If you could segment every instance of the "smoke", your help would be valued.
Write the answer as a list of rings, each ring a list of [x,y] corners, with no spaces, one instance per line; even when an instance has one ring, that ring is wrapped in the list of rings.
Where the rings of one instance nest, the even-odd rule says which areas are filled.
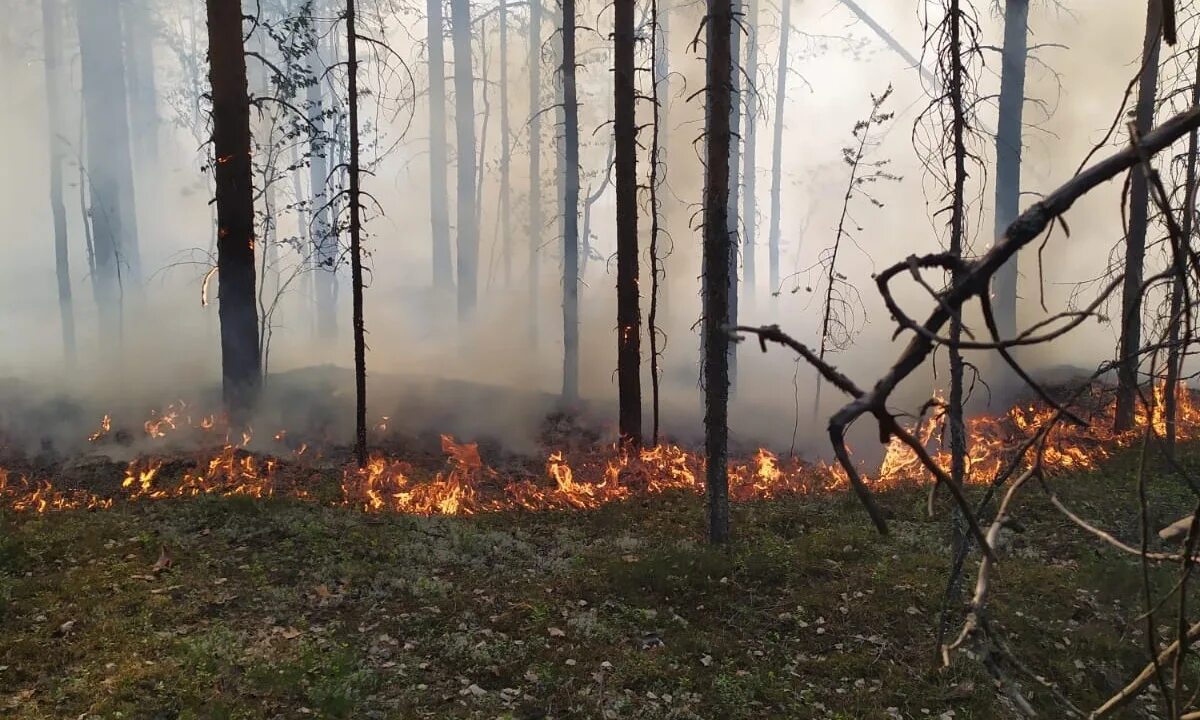
[[[200,304],[212,240],[211,193],[187,100],[196,71],[180,63],[193,34],[199,37],[202,70],[204,25],[190,2],[153,0],[159,156],[139,161],[135,179],[144,279],[125,285],[120,337],[101,336],[84,242],[80,195],[80,61],[71,4],[64,5],[64,174],[79,355],[73,366],[63,358],[49,202],[48,139],[39,6],[28,0],[11,11],[0,59],[0,83],[6,90],[0,132],[9,139],[0,180],[0,217],[7,218],[6,261],[0,265],[0,400],[7,401],[4,429],[77,444],[107,411],[137,417],[178,398],[215,405],[220,378],[216,304]],[[476,89],[490,95],[481,204],[480,309],[468,326],[457,323],[453,299],[431,292],[424,18],[380,13],[385,3],[364,3],[367,29],[395,51],[372,53],[362,72],[371,176],[367,177],[369,276],[366,298],[370,416],[411,432],[445,431],[531,449],[545,415],[554,410],[561,381],[562,326],[554,113],[546,113],[542,186],[548,224],[540,238],[536,336],[531,338],[527,267],[528,56],[521,8],[515,9],[508,57],[499,57],[494,12],[480,20],[488,35],[488,63]],[[919,75],[834,0],[793,2],[794,38],[784,131],[782,288],[766,288],[766,248],[777,7],[762,4],[759,142],[759,287],[740,304],[744,324],[777,323],[802,341],[818,345],[821,282],[811,269],[833,239],[848,171],[840,158],[855,122],[868,115],[871,95],[893,84],[895,117],[875,155],[905,180],[879,189],[880,208],[857,202],[852,208],[853,238],[840,269],[862,296],[861,333],[832,361],[861,384],[869,384],[903,348],[874,289],[872,273],[907,255],[937,250],[944,222],[911,140],[912,123],[929,98]],[[1121,4],[1086,19],[1036,3],[1029,20],[1039,63],[1030,67],[1024,176],[1027,202],[1065,180],[1110,122],[1136,64],[1142,19],[1138,6]],[[700,432],[699,308],[701,163],[703,47],[691,48],[703,7],[692,2],[671,8],[671,86],[663,210],[671,253],[661,313],[664,318],[663,428],[669,437],[693,441]],[[306,426],[338,442],[350,437],[349,273],[338,271],[338,338],[317,339],[308,279],[297,275],[273,312],[263,428]],[[733,441],[815,453],[825,451],[824,418],[844,400],[827,386],[814,413],[815,374],[778,347],[764,355],[751,343],[742,345],[731,415]],[[614,206],[611,188],[592,208],[593,249],[581,291],[581,376],[586,416],[611,432],[616,394]],[[1049,243],[1041,270],[1048,308],[1062,308],[1077,283],[1100,274],[1121,231],[1117,184],[1084,198],[1068,217],[1073,235]],[[584,194],[601,181],[610,133],[611,74],[604,54],[611,8],[592,3],[581,7],[581,29],[580,111]],[[513,134],[511,278],[506,278],[499,214],[499,72],[508,72]],[[1038,364],[1089,366],[1112,355],[1114,330],[1093,322],[1066,344],[1037,351]],[[903,4],[878,3],[876,19],[915,55],[922,56],[919,17]],[[302,236],[289,175],[275,185],[278,239]],[[1028,252],[1021,260],[1021,321],[1040,319],[1037,258]],[[989,246],[991,190],[986,188],[971,216],[975,252]],[[979,90],[985,97],[998,87],[999,56],[985,50]],[[938,381],[931,372],[907,384],[905,400],[917,405]],[[1000,45],[1000,20],[981,8],[982,42]],[[910,286],[899,297],[916,317],[928,312],[928,299]],[[554,35],[546,32],[544,77],[554,77]],[[293,268],[302,258],[290,247],[278,246],[280,265]],[[649,308],[648,260],[643,255],[642,312]],[[329,11],[317,25],[321,35],[340,30]],[[57,407],[66,417],[32,416],[35,407]],[[979,107],[982,124],[993,125],[994,105]],[[38,397],[13,412],[17,396]],[[1042,100],[1054,108],[1043,120]],[[648,369],[642,390],[649,401]]]

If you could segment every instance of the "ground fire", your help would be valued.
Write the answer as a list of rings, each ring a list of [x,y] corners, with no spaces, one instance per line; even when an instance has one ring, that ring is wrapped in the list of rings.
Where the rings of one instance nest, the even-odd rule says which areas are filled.
[[[671,443],[640,449],[611,444],[582,451],[550,450],[541,472],[500,472],[483,461],[478,445],[441,435],[445,466],[432,474],[403,457],[374,453],[362,469],[348,462],[341,470],[340,495],[334,502],[366,511],[438,515],[461,515],[510,510],[585,510],[637,496],[676,491],[704,492],[704,457],[699,453]],[[213,415],[191,417],[182,400],[154,413],[142,424],[146,437],[157,441],[187,429],[206,437],[227,433],[218,449],[192,452],[194,462],[173,479],[162,471],[171,456],[141,455],[127,464],[118,492],[106,494],[80,487],[64,487],[54,479],[0,469],[0,499],[14,510],[34,512],[110,508],[114,502],[156,500],[202,495],[315,499],[309,483],[321,454],[303,443],[287,449],[288,432],[278,430],[271,439],[285,450],[275,455],[250,452],[251,432],[232,439]],[[1122,434],[1109,431],[1114,407],[1099,388],[1090,394],[1094,409],[1085,428],[1059,422],[1052,429],[1043,451],[1043,466],[1058,471],[1091,469],[1144,434],[1149,416],[1152,434],[1163,437],[1167,430],[1162,408],[1166,389],[1160,384],[1148,399],[1151,411],[1140,410],[1136,429]],[[729,463],[730,496],[738,501],[844,490],[847,478],[840,466],[783,456],[764,448]],[[990,484],[1023,443],[1054,416],[1054,411],[1040,402],[1016,405],[1003,415],[977,415],[968,420],[967,481],[972,484]],[[913,451],[893,438],[876,470],[860,469],[872,488],[880,490],[926,483],[930,479]],[[916,434],[944,468],[949,464],[949,450],[942,449],[945,420],[940,394],[934,396],[924,417],[915,424]],[[1200,434],[1200,410],[1191,391],[1179,386],[1176,436],[1183,441]],[[106,414],[88,441],[101,444],[112,431],[113,420]],[[376,426],[386,431],[386,419]]]

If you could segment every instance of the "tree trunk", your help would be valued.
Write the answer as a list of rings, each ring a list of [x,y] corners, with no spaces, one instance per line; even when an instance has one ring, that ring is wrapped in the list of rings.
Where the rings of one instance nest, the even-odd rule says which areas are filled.
[[[155,76],[154,31],[148,0],[123,0],[124,8],[122,15],[124,23],[125,55],[127,75],[126,80],[135,159],[140,169],[151,171],[157,160],[158,148],[157,138],[159,122],[157,107],[157,85]]]
[[[1181,252],[1172,255],[1176,273],[1171,292],[1165,386],[1164,412],[1166,451],[1169,457],[1174,458],[1177,435],[1177,416],[1183,358],[1187,357],[1188,349],[1194,330],[1189,315],[1186,328],[1182,327],[1185,319],[1182,313],[1188,275],[1186,253],[1190,251],[1195,225],[1194,219],[1196,206],[1198,149],[1200,141],[1197,130],[1189,132],[1188,152],[1186,158],[1185,183],[1181,225],[1181,232],[1184,244]],[[1200,53],[1197,53],[1191,96],[1192,107],[1200,104]]]
[[[842,4],[852,11],[857,17],[880,37],[890,49],[907,62],[940,92],[941,84],[935,75],[923,65],[921,61],[906,49],[882,26],[877,22],[854,0],[839,0]]]
[[[347,44],[349,161],[348,165],[350,253],[351,266],[356,400],[356,432],[355,453],[360,468],[365,467],[367,462],[366,447],[366,393],[365,336],[363,297],[364,286],[362,265],[359,162],[360,150],[358,121],[358,93],[357,74],[358,68],[355,0],[346,0],[346,32]]]
[[[218,273],[224,398],[229,415],[241,424],[246,421],[255,401],[261,380],[257,311],[255,303],[255,246],[249,98],[244,51],[241,4],[239,0],[208,0],[207,6],[213,127],[214,170],[218,224]]]
[[[427,29],[429,88],[430,155],[430,188],[432,247],[432,281],[435,289],[446,291],[453,285],[453,271],[451,257],[449,226],[449,210],[447,170],[449,166],[446,131],[446,85],[445,76],[443,0],[427,0]]]
[[[310,234],[315,274],[314,283],[318,338],[328,341],[337,335],[336,295],[335,288],[337,253],[336,241],[333,236],[327,187],[329,179],[329,159],[334,146],[326,124],[324,97],[324,78],[326,67],[320,56],[320,47],[315,26],[315,5],[309,1],[306,9],[309,25],[306,41],[308,45],[306,57],[307,71],[312,82],[307,88],[307,109],[311,145],[309,154],[311,214],[311,230]]]
[[[790,18],[791,0],[781,0],[780,37],[774,112],[770,199],[771,207],[771,216],[768,242],[769,268],[769,292],[776,293],[780,290],[780,256],[783,124],[786,96],[788,65],[788,49],[791,30]]]
[[[637,148],[636,127],[635,36],[635,0],[614,0],[614,122],[617,255],[617,317],[618,339],[617,369],[619,393],[619,433],[624,442],[640,446],[642,439],[642,406],[640,374],[641,321],[639,303],[639,259],[636,161]]]
[[[725,544],[730,540],[728,483],[728,449],[729,337],[723,328],[729,313],[729,279],[731,244],[728,215],[730,190],[731,101],[733,68],[731,55],[732,13],[731,0],[707,0],[706,116],[705,181],[703,247],[703,275],[705,280],[703,292],[704,364],[706,475],[710,542]],[[776,101],[783,103],[781,94]]]
[[[137,285],[140,275],[126,92],[124,82],[113,82],[113,78],[125,78],[122,50],[120,5],[104,0],[76,0],[82,71],[83,106],[87,127],[87,172],[91,194],[91,215],[97,265],[97,294],[101,307],[102,336],[116,337],[119,333],[124,290]]]
[[[651,51],[651,63],[653,71],[652,102],[652,134],[649,181],[651,225],[649,248],[651,287],[647,326],[650,352],[652,427],[652,444],[658,446],[660,436],[660,354],[658,320],[660,285],[664,272],[659,253],[659,242],[662,222],[660,200],[661,173],[666,164],[661,162],[663,109],[660,83],[665,82],[665,69],[666,38],[662,28],[658,0],[650,0],[652,42]]]
[[[476,307],[478,278],[478,233],[476,213],[476,159],[474,95],[471,49],[471,25],[470,0],[451,0],[452,39],[454,56],[455,114],[457,146],[457,184],[458,316],[461,323],[473,316]]]
[[[742,0],[733,0],[730,46],[731,66],[729,187],[727,221],[730,237],[729,243],[728,306],[727,324],[731,327],[738,325],[738,272],[740,245],[740,231],[738,214],[740,185],[738,176],[741,156],[741,102],[742,84],[740,63],[741,35],[740,17],[742,13]],[[729,356],[729,374],[731,391],[736,387],[737,367],[737,344],[732,342],[727,345]]]
[[[509,58],[508,35],[508,0],[500,0],[499,34],[500,74],[500,130],[501,138],[500,161],[500,227],[503,258],[503,274],[505,287],[510,287],[512,278],[511,179],[511,129],[509,109],[508,64]]]
[[[1002,238],[1008,226],[1019,215],[1023,125],[1022,118],[1024,100],[1027,46],[1028,0],[1007,0],[1005,10],[1004,39],[998,124],[996,140],[995,216],[994,235],[997,239]],[[1013,338],[1017,330],[1016,312],[1017,300],[1018,260],[1016,254],[997,272],[993,285],[993,301],[997,325],[1002,338]],[[1011,386],[1013,377],[1010,373],[1005,384]],[[1016,388],[1002,388],[1007,392]]]
[[[539,272],[538,253],[541,242],[543,223],[541,204],[541,109],[540,105],[541,89],[541,36],[542,14],[541,0],[530,0],[529,33],[529,169],[528,280],[529,304],[529,332],[531,343],[536,345],[538,334],[538,306]]]
[[[758,94],[758,24],[759,0],[748,0],[746,23],[747,30],[746,49],[746,74],[749,79],[749,86],[745,94],[744,149],[742,176],[744,186],[742,219],[743,227],[742,231],[743,297],[749,302],[753,301],[756,282],[756,254],[755,250],[757,209],[756,202],[756,173]]]
[[[576,83],[576,13],[574,0],[562,0],[562,40],[561,65],[564,123],[563,190],[563,297],[564,343],[563,400],[569,403],[579,399],[579,243],[578,221],[580,184],[579,173],[578,101]]]
[[[62,21],[60,0],[42,0],[42,9],[44,52],[44,69],[49,140],[50,185],[49,190],[51,211],[53,220],[57,283],[64,354],[68,366],[74,365],[76,357],[75,323],[70,274],[67,223],[63,189],[62,167],[64,154],[61,121],[61,73],[62,50],[61,43]]]
[[[1141,290],[1148,220],[1148,184],[1144,172],[1138,167],[1132,171],[1130,189],[1129,228],[1126,243],[1125,274],[1123,282],[1120,335],[1117,372],[1118,384],[1114,430],[1120,432],[1133,428],[1138,391],[1138,375],[1141,341],[1141,315],[1142,303]],[[1158,77],[1162,15],[1162,7],[1159,0],[1148,0],[1142,66],[1135,116],[1135,127],[1139,134],[1147,133],[1153,125]]]

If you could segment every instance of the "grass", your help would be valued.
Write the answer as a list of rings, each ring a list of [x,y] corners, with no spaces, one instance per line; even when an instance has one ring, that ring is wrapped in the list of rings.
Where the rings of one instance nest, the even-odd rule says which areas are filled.
[[[962,720],[1013,715],[979,664],[961,653],[947,669],[934,662],[935,631],[948,565],[946,503],[932,520],[924,515],[926,491],[901,489],[882,496],[894,533],[876,536],[852,497],[799,498],[735,505],[735,544],[726,552],[705,545],[703,498],[681,494],[634,501],[589,513],[499,514],[465,518],[377,516],[293,501],[202,498],[120,505],[110,511],[0,516],[0,716],[17,720],[51,718],[952,718]],[[1032,489],[1016,512],[1026,532],[1009,538],[995,583],[992,616],[1019,657],[1083,708],[1093,708],[1139,670],[1146,654],[1139,565],[1080,533]],[[1122,457],[1098,472],[1057,480],[1060,495],[1086,516],[1128,541],[1138,537],[1132,458]],[[1189,491],[1164,473],[1150,482],[1155,529],[1192,508]],[[1048,717],[1064,715],[1052,697],[1026,677],[1021,688]],[[1154,716],[1152,695],[1125,711],[1127,717]],[[164,545],[173,563],[167,572],[151,572]],[[1159,588],[1170,587],[1166,569],[1154,575]]]

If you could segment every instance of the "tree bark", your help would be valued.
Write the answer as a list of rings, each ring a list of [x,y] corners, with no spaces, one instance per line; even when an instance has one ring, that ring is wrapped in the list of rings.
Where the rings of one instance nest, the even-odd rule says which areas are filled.
[[[500,227],[503,258],[503,274],[505,287],[511,286],[512,278],[512,249],[511,206],[511,129],[509,107],[509,79],[508,64],[509,56],[508,33],[508,0],[500,0],[499,34],[500,74],[500,131],[501,137],[500,160]]]
[[[728,484],[728,452],[729,336],[724,328],[729,312],[729,277],[731,244],[729,226],[730,171],[732,64],[731,50],[732,18],[731,0],[707,0],[706,117],[706,182],[704,202],[703,273],[705,280],[703,292],[704,364],[706,475],[710,542],[723,545],[730,540]]]
[[[756,85],[758,78],[758,27],[759,0],[748,0],[745,21],[747,29],[746,50],[746,74],[749,79],[749,87],[745,95],[744,148],[742,175],[744,187],[742,217],[743,227],[742,231],[743,297],[748,303],[753,301],[756,283],[756,222],[757,218],[756,173],[758,94]]]
[[[474,315],[477,300],[479,243],[476,210],[476,157],[474,96],[471,48],[471,21],[470,0],[451,0],[452,41],[454,57],[455,115],[457,146],[457,183],[458,315],[460,322],[465,322]]]
[[[311,250],[313,257],[317,336],[323,340],[332,340],[337,333],[336,292],[335,286],[336,278],[337,248],[332,228],[329,197],[327,190],[329,179],[329,161],[334,145],[326,123],[323,85],[326,66],[320,55],[320,47],[315,26],[315,4],[309,1],[305,10],[308,22],[306,63],[310,81],[306,91],[309,130],[311,137],[309,157],[311,214]]]
[[[122,50],[120,5],[104,0],[77,0],[77,16],[80,44],[84,112],[87,128],[87,172],[91,196],[91,218],[97,265],[96,284],[101,316],[102,334],[111,338],[119,335],[124,291],[139,284],[140,273],[127,100],[124,82],[113,82],[113,78],[125,78]]]
[[[427,0],[427,30],[429,89],[430,155],[430,190],[432,245],[432,281],[435,289],[446,291],[453,285],[453,272],[450,246],[448,184],[447,171],[449,165],[446,132],[446,86],[445,73],[443,0]]]
[[[60,0],[42,0],[42,11],[44,50],[44,69],[49,140],[49,156],[50,178],[49,197],[53,223],[57,284],[64,353],[68,366],[74,365],[76,357],[75,323],[70,273],[67,222],[63,190],[63,131],[61,125],[61,77],[62,47],[61,43],[62,19]]]
[[[730,46],[731,66],[729,188],[727,219],[730,236],[729,246],[728,301],[727,323],[730,328],[738,325],[739,308],[738,273],[740,247],[739,206],[740,187],[738,174],[740,169],[741,149],[741,103],[742,83],[740,62],[741,42],[740,17],[743,13],[741,0],[732,0],[732,14]],[[737,344],[730,342],[727,347],[729,354],[729,374],[731,393],[736,386],[737,368]]]
[[[1114,430],[1121,432],[1133,428],[1138,391],[1138,369],[1140,364],[1142,296],[1141,291],[1148,220],[1148,187],[1146,175],[1140,167],[1132,171],[1130,186],[1129,228],[1126,243],[1125,273],[1123,284],[1120,333],[1117,370],[1118,382]],[[1139,134],[1148,133],[1153,125],[1161,43],[1162,7],[1160,0],[1148,0],[1141,75],[1135,115],[1135,127]]]
[[[541,196],[542,189],[541,182],[541,36],[542,14],[541,0],[530,0],[529,31],[529,177],[528,201],[529,205],[528,250],[529,334],[532,344],[536,345],[538,337],[539,289],[539,273],[538,252],[540,247],[543,227]]]
[[[360,185],[359,161],[360,153],[357,74],[358,70],[355,0],[346,0],[346,33],[347,43],[349,162],[348,168],[350,232],[350,253],[352,280],[352,299],[356,400],[356,433],[355,452],[360,469],[367,465],[366,439],[366,383],[364,305],[363,298],[364,287],[361,244]]]
[[[564,342],[563,401],[570,403],[579,399],[579,237],[578,222],[580,185],[579,172],[578,102],[576,83],[576,17],[575,0],[562,0],[562,40],[561,67],[564,123],[563,190],[563,298]]]
[[[771,216],[768,243],[769,267],[769,292],[774,293],[779,292],[781,279],[780,270],[781,198],[782,167],[783,121],[786,96],[788,65],[788,50],[791,26],[790,21],[791,0],[781,0],[780,36],[774,112],[770,199],[771,207]]]
[[[622,441],[637,445],[642,443],[642,406],[640,372],[641,321],[639,303],[639,259],[636,160],[637,148],[636,128],[635,35],[635,0],[614,0],[614,122],[617,255],[617,317],[618,339],[617,365],[619,400],[619,431]]]
[[[996,146],[995,214],[994,237],[1002,238],[1007,227],[1020,213],[1021,164],[1023,133],[1022,117],[1024,100],[1027,47],[1028,0],[1007,0],[1005,10],[1004,39]],[[1001,337],[1010,338],[1016,335],[1017,328],[1016,313],[1017,301],[1018,261],[1015,255],[996,275],[993,285],[993,301],[997,324]]]
[[[214,168],[218,230],[218,272],[224,400],[231,417],[241,424],[246,421],[256,399],[261,380],[257,309],[255,303],[255,246],[249,97],[245,62],[241,5],[239,0],[208,0],[207,7],[213,126]]]

